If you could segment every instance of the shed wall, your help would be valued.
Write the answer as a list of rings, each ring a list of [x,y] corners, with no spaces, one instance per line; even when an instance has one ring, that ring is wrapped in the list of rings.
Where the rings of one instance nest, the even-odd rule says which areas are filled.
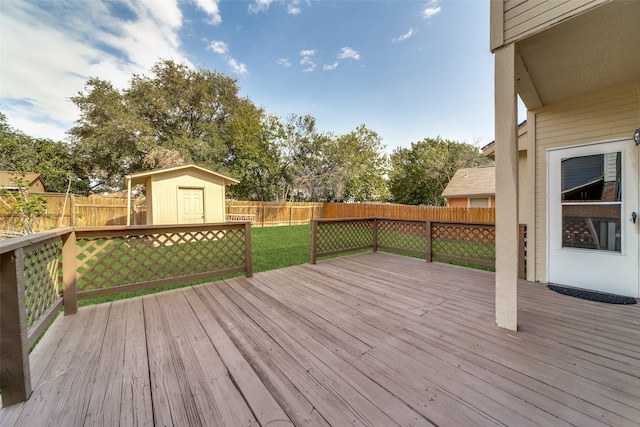
[[[640,81],[634,83],[616,87],[577,98],[539,110],[529,115],[534,117],[536,145],[535,174],[536,179],[535,194],[536,207],[535,214],[535,243],[535,268],[537,280],[547,282],[546,264],[547,226],[547,149],[565,147],[632,137],[634,130],[640,127]]]
[[[208,223],[225,221],[225,184],[223,179],[197,170],[179,170],[159,175],[151,175],[151,190],[153,198],[150,202],[153,224],[174,224],[178,222],[178,188],[202,188],[204,193],[204,221]]]

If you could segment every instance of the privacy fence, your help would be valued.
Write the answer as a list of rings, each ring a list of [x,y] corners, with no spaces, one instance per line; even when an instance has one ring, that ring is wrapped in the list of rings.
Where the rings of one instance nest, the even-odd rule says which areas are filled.
[[[47,203],[45,214],[35,220],[35,230],[44,231],[59,227],[69,227],[127,225],[127,200],[120,198],[86,197],[72,195],[52,193],[33,193],[35,195],[43,197]],[[0,230],[16,230],[18,226],[16,217],[11,216],[5,205],[0,202]],[[133,205],[132,224],[144,224],[146,216],[146,209],[144,205]]]
[[[314,219],[349,218],[371,217],[410,220],[420,220],[480,223],[495,223],[495,212],[493,208],[457,208],[422,206],[415,206],[381,203],[321,203],[226,201],[227,221],[250,221],[253,226],[270,226],[308,224]],[[84,197],[61,194],[43,193],[39,195],[47,199],[47,209],[44,215],[36,220],[35,229],[39,231],[49,230],[58,227],[114,226],[127,224],[127,200],[122,198]],[[6,208],[0,205],[0,230],[18,230],[17,218],[10,216]],[[146,208],[144,204],[132,203],[131,224],[142,225],[146,224]]]

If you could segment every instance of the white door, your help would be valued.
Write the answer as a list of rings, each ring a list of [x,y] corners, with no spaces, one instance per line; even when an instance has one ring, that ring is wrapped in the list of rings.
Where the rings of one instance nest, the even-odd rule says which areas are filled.
[[[548,282],[634,297],[640,297],[639,240],[639,171],[640,147],[636,147],[631,139],[548,151]]]
[[[200,223],[204,223],[203,189],[197,188],[178,188],[178,223],[183,224]]]

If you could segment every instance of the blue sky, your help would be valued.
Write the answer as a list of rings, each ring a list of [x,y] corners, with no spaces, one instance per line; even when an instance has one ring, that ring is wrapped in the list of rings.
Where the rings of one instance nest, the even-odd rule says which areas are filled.
[[[315,116],[319,130],[344,134],[363,124],[380,135],[389,151],[432,136],[483,145],[493,141],[493,57],[489,50],[489,0],[366,1],[266,0],[138,0],[106,1],[92,0],[36,1],[8,0],[0,2],[0,111],[6,114],[11,125],[32,136],[62,139],[79,114],[68,98],[76,94],[90,76],[108,80],[121,88],[126,86],[133,73],[144,74],[160,58],[168,58],[236,76],[242,94],[270,113],[284,118],[290,114]]]

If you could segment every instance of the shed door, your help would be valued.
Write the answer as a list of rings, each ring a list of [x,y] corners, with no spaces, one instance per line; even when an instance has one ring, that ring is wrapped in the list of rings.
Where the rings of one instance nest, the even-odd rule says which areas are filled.
[[[204,212],[203,189],[199,188],[178,188],[178,223],[183,224],[200,223],[204,223]]]
[[[638,165],[640,149],[630,140],[618,141],[549,151],[548,156],[548,198],[548,274],[549,282],[563,284],[604,292],[635,297],[640,297],[639,276],[639,226],[640,220],[637,216],[639,201],[639,188]]]

